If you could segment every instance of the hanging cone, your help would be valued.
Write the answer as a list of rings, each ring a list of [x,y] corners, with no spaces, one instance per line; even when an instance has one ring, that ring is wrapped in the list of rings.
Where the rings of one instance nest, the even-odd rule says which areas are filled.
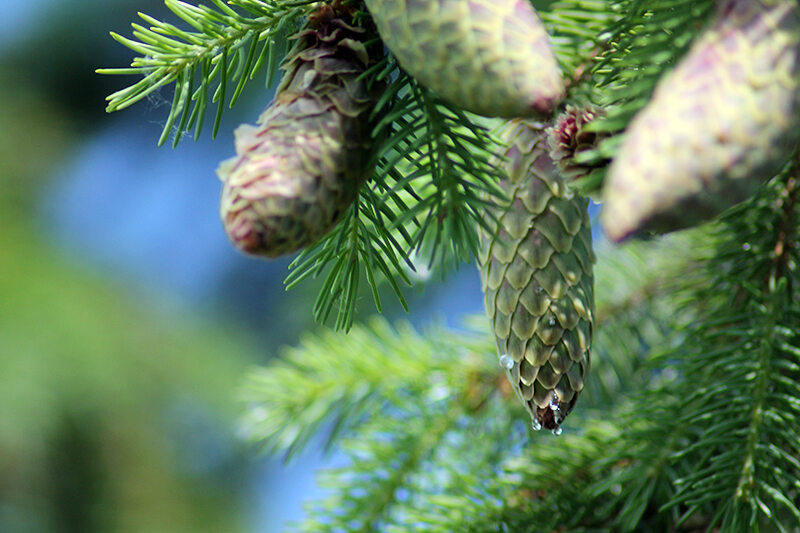
[[[456,106],[481,115],[513,118],[548,115],[563,98],[565,90],[560,71],[542,23],[528,0],[438,0],[418,1],[394,0],[364,0],[385,44],[407,72],[446,101]]]
[[[497,225],[493,234],[483,234],[480,266],[486,309],[496,336],[501,365],[505,367],[513,388],[534,420],[534,426],[556,430],[573,408],[582,389],[589,367],[593,322],[593,251],[587,199],[572,194],[559,174],[548,152],[544,125],[527,121],[512,121],[502,137],[509,146],[505,153],[508,178],[500,184],[510,201],[508,207],[496,209]]]
[[[322,7],[310,17],[309,28],[292,37],[297,41],[282,67],[286,72],[279,87],[274,101],[261,115],[257,126],[242,125],[235,132],[236,156],[222,163],[216,172],[223,183],[220,211],[226,232],[235,246],[246,253],[273,257],[293,252],[311,244],[330,231],[356,198],[359,188],[370,173],[371,140],[369,116],[376,98],[358,77],[372,64],[377,52],[366,49],[365,41],[375,36],[354,24],[343,8]]]
[[[752,195],[762,183],[780,171],[800,139],[800,9],[795,0],[722,0],[712,23],[671,74],[659,83],[651,100],[632,121],[626,134],[626,140],[609,170],[604,191],[603,225],[610,238],[619,241],[631,235],[647,231],[666,232],[695,225],[713,217],[728,207]]]

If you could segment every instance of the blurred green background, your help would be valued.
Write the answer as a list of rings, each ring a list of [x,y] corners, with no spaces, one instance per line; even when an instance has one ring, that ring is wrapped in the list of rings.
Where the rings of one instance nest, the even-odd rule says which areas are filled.
[[[102,265],[88,259],[76,240],[58,230],[59,218],[92,206],[78,202],[56,217],[50,205],[65,201],[62,192],[53,189],[58,180],[71,189],[66,167],[83,158],[82,149],[106,127],[102,96],[119,81],[99,79],[92,70],[101,63],[125,59],[108,44],[107,31],[131,18],[142,2],[53,2],[5,3],[0,44],[0,341],[0,532],[121,532],[244,531],[250,520],[242,510],[248,479],[242,447],[234,439],[235,404],[233,393],[243,370],[258,354],[233,321],[208,311],[204,317],[174,299],[165,306],[155,302],[168,296]],[[100,181],[120,171],[111,163],[95,176]],[[125,198],[106,197],[109,204],[126,202]]]
[[[95,67],[127,65],[131,55],[107,36],[110,30],[126,33],[138,10],[167,15],[158,1],[5,2],[0,27],[0,332],[0,530],[4,533],[63,532],[198,532],[273,531],[268,509],[261,511],[259,487],[271,466],[236,438],[236,389],[248,365],[264,360],[279,343],[291,341],[308,323],[307,298],[298,292],[296,313],[268,313],[269,306],[289,304],[281,295],[279,269],[240,257],[227,247],[216,216],[215,158],[231,148],[225,141],[202,161],[190,161],[199,147],[173,152],[156,149],[154,133],[165,111],[157,98],[118,118],[104,114],[104,96],[132,80],[97,76]]]
[[[76,532],[277,532],[286,520],[300,518],[300,500],[313,495],[312,472],[321,462],[320,452],[310,453],[286,468],[277,458],[265,458],[237,437],[237,389],[249,367],[266,361],[281,345],[294,342],[302,331],[311,327],[311,304],[317,288],[312,282],[287,294],[281,286],[289,259],[268,262],[241,257],[227,243],[216,213],[220,187],[213,172],[218,162],[233,154],[232,131],[241,122],[253,121],[271,96],[260,83],[250,84],[235,109],[227,111],[217,140],[184,141],[176,150],[155,147],[168,108],[169,90],[114,116],[104,113],[104,96],[133,82],[132,78],[95,75],[97,67],[126,66],[133,55],[107,35],[111,30],[128,36],[137,11],[172,20],[162,2],[122,0],[41,0],[5,3],[0,26],[0,474],[0,533]],[[447,283],[411,293],[416,323],[482,309],[475,269],[467,268]],[[365,296],[362,312],[373,312]]]

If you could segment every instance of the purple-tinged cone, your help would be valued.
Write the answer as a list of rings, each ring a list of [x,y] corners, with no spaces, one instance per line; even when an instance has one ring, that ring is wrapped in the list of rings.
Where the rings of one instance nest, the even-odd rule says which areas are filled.
[[[367,50],[365,42],[375,36],[354,25],[343,8],[322,7],[309,20],[309,28],[293,36],[297,41],[282,67],[286,72],[278,89],[275,100],[260,117],[257,126],[242,125],[235,132],[236,156],[222,163],[216,172],[223,183],[220,212],[226,232],[235,246],[246,253],[274,257],[293,252],[312,244],[331,230],[356,198],[360,187],[371,171],[371,125],[369,117],[377,95],[368,91],[365,81],[357,79],[383,51]]]
[[[667,232],[699,224],[752,195],[764,181],[775,175],[786,163],[800,138],[800,7],[795,0],[721,0],[711,24],[671,74],[659,83],[651,100],[631,122],[624,143],[609,170],[604,191],[603,226],[610,238],[620,241],[631,235],[649,231]]]

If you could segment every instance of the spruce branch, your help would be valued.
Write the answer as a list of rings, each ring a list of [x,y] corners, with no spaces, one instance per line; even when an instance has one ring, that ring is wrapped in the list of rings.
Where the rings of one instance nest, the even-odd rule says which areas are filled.
[[[243,400],[251,407],[245,423],[252,438],[263,443],[266,449],[273,452],[285,452],[290,456],[304,447],[310,437],[327,423],[332,423],[334,428],[327,440],[330,447],[340,436],[350,434],[388,405],[401,404],[417,397],[421,398],[444,387],[460,397],[472,397],[471,386],[482,382],[487,372],[499,373],[486,355],[490,353],[489,338],[471,333],[448,332],[439,327],[424,337],[407,325],[390,326],[385,320],[375,318],[368,326],[355,326],[345,338],[331,331],[303,338],[299,347],[289,350],[280,361],[252,373],[242,391]]]
[[[547,11],[541,12],[541,17],[548,30],[551,45],[568,81],[568,101],[576,97],[575,90],[582,92],[587,88],[584,83],[600,53],[606,49],[610,36],[606,29],[620,19],[621,3],[610,0],[560,0],[552,3]]]
[[[385,110],[386,116],[376,128],[376,137],[387,139],[379,149],[381,171],[375,178],[379,181],[385,179],[390,169],[400,169],[401,176],[395,179],[389,193],[404,192],[415,201],[391,224],[393,228],[408,227],[411,234],[411,246],[429,257],[429,267],[436,261],[451,257],[456,261],[469,261],[477,249],[477,228],[486,227],[485,207],[504,197],[496,183],[502,174],[493,163],[496,158],[497,143],[487,127],[478,123],[478,119],[440,101],[397,67],[397,77],[388,92],[399,95],[394,104]]]
[[[139,54],[128,68],[108,68],[96,70],[101,74],[142,76],[141,80],[108,96],[107,112],[121,110],[147,97],[162,87],[175,83],[171,108],[158,144],[164,144],[177,122],[177,132],[172,145],[177,145],[184,131],[193,128],[196,140],[202,129],[205,112],[209,99],[218,104],[212,135],[217,133],[226,101],[230,94],[229,107],[234,105],[246,84],[266,65],[266,86],[271,85],[278,59],[285,51],[286,37],[300,17],[308,13],[316,2],[312,0],[232,0],[226,3],[222,0],[211,0],[212,6],[192,4],[178,0],[164,0],[167,7],[191,29],[183,29],[145,14],[138,14],[149,26],[133,23],[133,39],[112,33],[113,39]]]
[[[373,189],[365,187],[361,190],[359,199],[349,210],[343,221],[338,224],[334,230],[311,247],[304,250],[290,265],[291,272],[285,280],[286,288],[291,289],[310,276],[317,276],[325,272],[325,279],[314,306],[315,321],[325,323],[338,302],[338,309],[335,324],[336,329],[349,330],[352,326],[356,311],[359,283],[365,277],[373,296],[377,311],[382,312],[379,284],[383,279],[388,283],[404,309],[409,310],[399,282],[412,285],[406,269],[415,269],[407,256],[406,249],[400,241],[387,227],[386,221],[398,216],[387,204],[381,202]],[[400,230],[401,236],[407,232]]]
[[[391,411],[373,419],[363,427],[359,435],[342,441],[342,447],[350,457],[348,467],[327,471],[320,477],[320,486],[333,490],[331,497],[310,508],[310,518],[299,530],[308,532],[347,531],[363,533],[390,529],[390,525],[404,522],[397,509],[404,498],[403,492],[412,487],[412,480],[440,449],[447,434],[453,429],[462,409],[457,399],[451,398],[436,405],[411,405],[399,412]]]
[[[502,491],[498,484],[492,483],[502,472],[502,465],[508,458],[508,449],[521,449],[524,442],[525,432],[522,422],[513,422],[512,415],[504,405],[504,399],[495,394],[482,408],[480,416],[462,417],[443,441],[429,463],[412,477],[409,483],[410,499],[397,514],[398,520],[386,529],[390,533],[398,533],[412,529],[419,531],[467,531],[470,524],[485,522],[503,505]]]
[[[797,356],[799,342],[797,315],[791,310],[796,300],[798,224],[800,194],[797,187],[797,167],[793,166],[768,184],[761,195],[731,210],[724,220],[714,258],[709,264],[709,285],[696,295],[714,303],[690,332],[694,341],[682,358],[682,372],[686,377],[679,423],[701,425],[704,430],[699,439],[680,454],[697,459],[697,471],[678,481],[679,490],[669,505],[685,505],[684,520],[707,508],[710,495],[715,495],[711,525],[718,524],[725,530],[748,528],[759,523],[787,531],[800,526],[800,513],[796,504],[797,480],[800,476],[800,451],[797,427],[791,421],[798,412],[796,394],[800,389]],[[720,383],[711,377],[725,375]]]
[[[782,243],[797,242],[795,177],[785,174],[771,182],[760,196],[728,212],[716,230],[714,247],[697,250],[697,256],[711,256],[703,270],[703,284],[690,278],[680,296],[694,311],[678,319],[686,324],[678,333],[681,342],[658,354],[645,366],[657,380],[641,392],[618,417],[627,429],[622,447],[607,456],[597,467],[610,468],[610,474],[598,475],[588,492],[599,498],[596,504],[619,531],[642,531],[652,523],[656,532],[668,527],[709,530],[719,526],[724,531],[750,530],[758,524],[785,532],[800,526],[796,508],[798,465],[797,429],[792,421],[798,413],[795,396],[799,390],[797,316],[792,308],[793,294],[786,289],[797,276],[795,245],[785,257]]]
[[[382,311],[378,285],[386,281],[403,307],[408,310],[401,286],[413,284],[408,273],[417,270],[411,255],[421,255],[427,258],[429,268],[436,262],[443,266],[446,260],[469,261],[477,245],[477,228],[485,225],[486,207],[503,196],[496,184],[500,171],[492,164],[497,144],[486,126],[478,124],[476,119],[441,102],[401,71],[393,59],[388,58],[365,74],[369,85],[391,80],[374,112],[380,118],[372,135],[379,143],[374,156],[377,161],[377,170],[368,184],[362,189],[359,201],[333,231],[313,246],[303,251],[290,267],[292,271],[285,282],[289,289],[310,276],[318,276],[325,272],[325,279],[314,309],[315,320],[324,323],[338,305],[335,328],[349,330],[353,323],[360,280],[365,279],[371,290],[377,310]]]

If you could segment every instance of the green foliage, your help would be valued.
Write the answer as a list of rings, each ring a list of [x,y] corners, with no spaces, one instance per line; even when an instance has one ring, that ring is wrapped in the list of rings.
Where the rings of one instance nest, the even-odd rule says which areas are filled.
[[[0,98],[5,103],[0,109],[0,186],[3,192],[0,196],[0,213],[24,213],[35,200],[32,190],[41,183],[43,177],[53,169],[70,143],[73,125],[64,111],[47,99],[40,89],[32,85],[13,71],[0,67]],[[37,139],[33,144],[29,139]]]
[[[603,239],[596,246],[599,260],[595,267],[596,299],[595,322],[595,339],[592,350],[593,365],[581,401],[581,409],[587,405],[603,407],[629,401],[629,395],[619,393],[625,390],[640,390],[647,387],[651,379],[651,370],[645,362],[652,351],[675,341],[674,322],[689,320],[693,310],[681,307],[676,296],[680,287],[675,280],[686,281],[688,273],[699,267],[693,255],[685,255],[685,251],[692,248],[699,238],[695,235],[674,235],[667,239],[649,242],[632,242],[619,249]]]
[[[588,84],[579,84],[591,71],[596,57],[607,48],[610,37],[609,27],[618,21],[623,10],[623,3],[609,0],[560,0],[551,4],[548,10],[540,13],[551,37],[551,44],[564,72],[572,87],[571,99],[577,98],[576,90],[583,91]]]
[[[799,524],[800,434],[796,418],[800,413],[800,318],[797,287],[798,278],[800,197],[795,166],[768,184],[762,196],[733,209],[727,217],[708,265],[710,273],[706,285],[697,291],[696,298],[709,304],[686,335],[693,340],[674,356],[680,356],[679,370],[685,378],[678,396],[676,427],[703,426],[701,440],[681,450],[676,456],[694,462],[696,470],[676,482],[679,489],[668,505],[689,507],[684,516],[705,510],[712,518],[711,525],[720,524],[724,531],[746,530],[760,525],[791,532],[790,524]]]
[[[249,412],[248,426],[253,434],[263,440],[267,450],[274,452],[284,450],[291,454],[304,446],[310,437],[326,423],[333,423],[334,428],[328,440],[330,445],[339,434],[357,429],[365,420],[381,410],[383,401],[403,401],[411,394],[436,394],[443,387],[464,387],[464,383],[495,368],[484,357],[490,346],[483,336],[465,335],[437,330],[434,339],[418,335],[408,324],[392,327],[383,320],[375,319],[370,327],[357,326],[346,337],[328,330],[319,336],[306,335],[299,347],[287,352],[283,358],[267,370],[254,371],[244,389],[243,399],[256,407]],[[263,404],[269,408],[257,408]]]

